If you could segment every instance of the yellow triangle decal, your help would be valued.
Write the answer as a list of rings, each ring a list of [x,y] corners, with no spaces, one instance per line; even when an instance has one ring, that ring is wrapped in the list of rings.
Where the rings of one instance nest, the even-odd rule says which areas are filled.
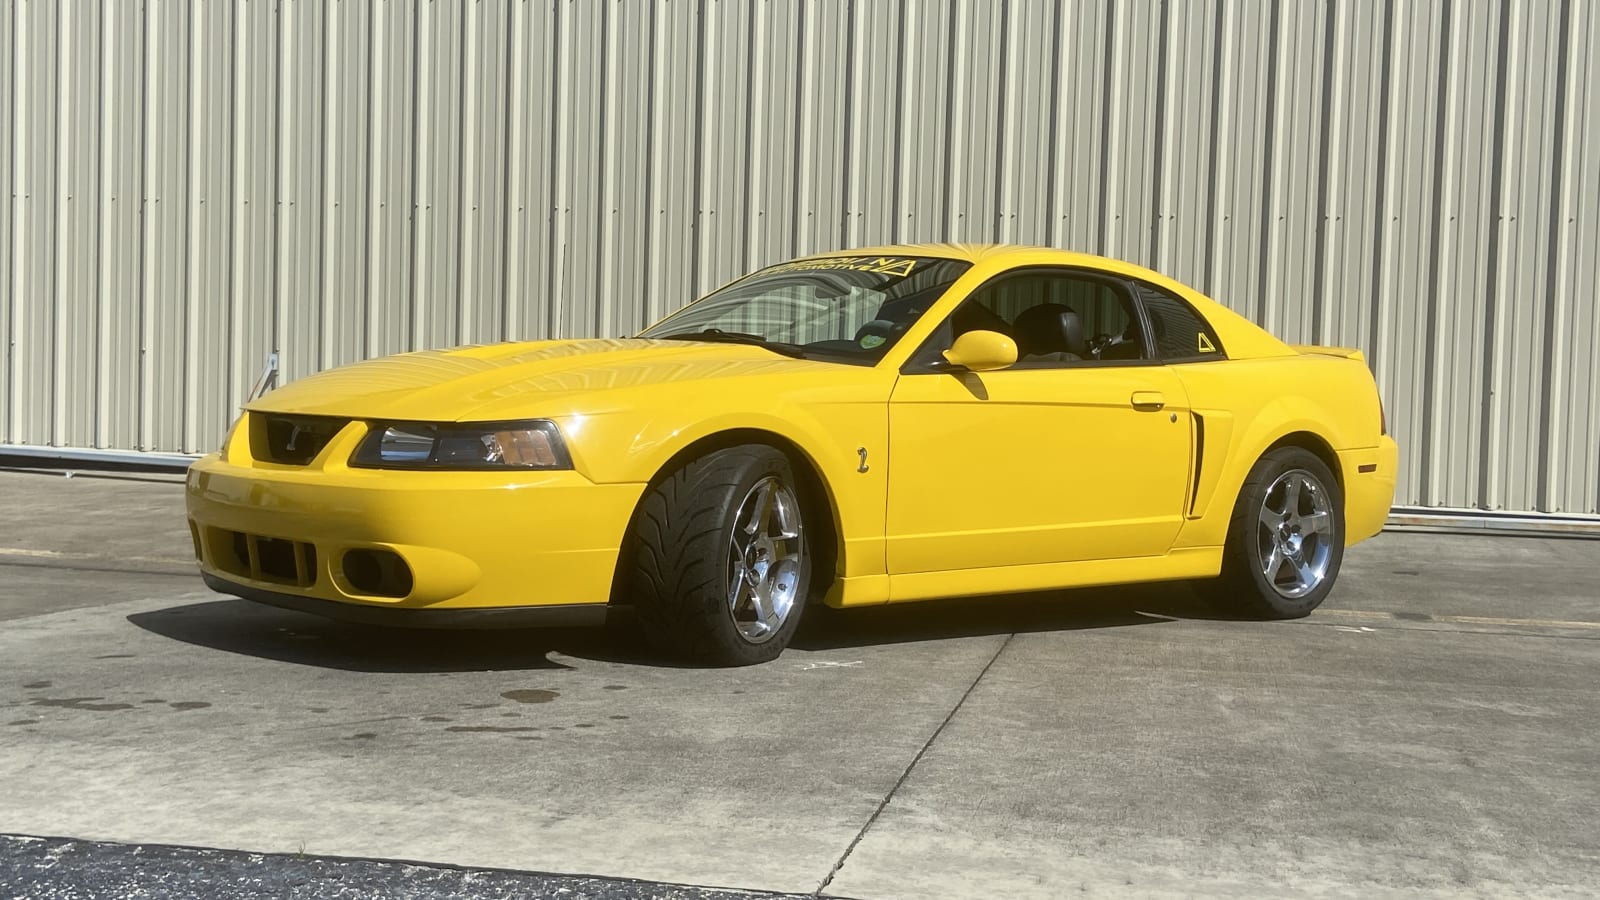
[[[1204,332],[1198,332],[1198,350],[1202,353],[1212,353],[1216,352],[1216,348]]]

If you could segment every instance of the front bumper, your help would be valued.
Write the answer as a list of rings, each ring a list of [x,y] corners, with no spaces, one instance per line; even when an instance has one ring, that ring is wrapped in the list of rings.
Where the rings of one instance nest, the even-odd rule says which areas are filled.
[[[608,602],[620,544],[644,485],[600,485],[573,471],[537,472],[384,471],[347,468],[337,464],[290,467],[249,462],[234,466],[214,453],[191,466],[187,482],[187,507],[197,561],[209,585],[221,591],[281,605],[311,600],[296,607],[329,615],[365,610],[399,619],[410,613],[593,605],[599,608]],[[411,575],[400,596],[377,596],[352,585],[345,558],[354,551],[390,551],[403,560]]]
[[[597,604],[568,604],[535,606],[454,608],[393,608],[353,602],[343,602],[262,589],[232,582],[208,573],[202,577],[211,590],[275,607],[309,613],[330,619],[358,624],[405,628],[440,629],[537,628],[587,627],[603,625],[625,612],[624,608]]]

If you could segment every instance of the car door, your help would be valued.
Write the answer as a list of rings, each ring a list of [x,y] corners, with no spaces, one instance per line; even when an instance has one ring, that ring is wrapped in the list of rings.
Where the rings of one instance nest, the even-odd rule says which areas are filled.
[[[1088,271],[1051,268],[1008,273],[975,290],[904,367],[890,400],[890,454],[886,546],[889,575],[1162,555],[1169,550],[1181,526],[1192,457],[1192,426],[1182,385],[1172,370],[1157,362],[1139,309],[1127,284]],[[1019,361],[1009,369],[981,373],[941,369],[942,354],[963,331],[998,330],[1018,342]]]

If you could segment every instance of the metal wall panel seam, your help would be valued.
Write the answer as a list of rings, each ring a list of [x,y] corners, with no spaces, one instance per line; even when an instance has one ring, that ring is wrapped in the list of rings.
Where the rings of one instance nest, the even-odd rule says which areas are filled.
[[[467,136],[477,120],[471,113],[479,104],[469,101],[469,95],[482,87],[469,77],[470,63],[477,43],[469,39],[473,31],[469,17],[482,14],[483,3],[464,4],[458,8],[461,18],[457,32],[456,68],[457,74],[455,109],[454,116],[458,124],[455,133],[455,165],[452,173],[456,184],[453,223],[454,266],[457,272],[451,299],[452,308],[446,315],[451,331],[446,343],[453,345],[477,342],[476,336],[466,333],[465,319],[473,280],[467,257],[467,240],[470,230],[469,223],[476,208],[469,205],[468,180],[478,154],[468,152]]]
[[[1070,151],[1062,134],[1072,113],[1065,100],[1063,81],[1067,70],[1062,61],[1066,53],[1067,41],[1063,32],[1069,27],[1068,14],[1075,0],[1064,0],[1054,6],[1054,17],[1048,30],[1047,58],[1049,66],[1046,99],[1048,114],[1045,125],[1047,145],[1044,189],[1046,219],[1041,241],[1048,246],[1066,247],[1069,241],[1067,236],[1068,208],[1060,194],[1072,184],[1064,157]]]
[[[774,162],[773,156],[783,152],[788,142],[765,139],[772,131],[764,127],[771,123],[780,98],[774,74],[780,54],[772,47],[771,3],[756,4],[748,20],[748,44],[751,58],[748,93],[750,111],[746,124],[745,164],[741,173],[742,191],[745,201],[743,212],[747,222],[738,254],[740,271],[747,271],[767,264],[772,256],[767,250],[776,218],[768,206],[767,186],[780,179],[783,168],[781,157]]]
[[[1225,163],[1221,152],[1223,135],[1231,132],[1234,126],[1233,109],[1234,74],[1237,68],[1235,61],[1234,28],[1236,4],[1228,0],[1219,0],[1218,24],[1214,42],[1217,74],[1212,98],[1212,149],[1208,193],[1211,202],[1205,267],[1201,278],[1203,290],[1237,310],[1233,301],[1219,296],[1219,284],[1222,244],[1218,238],[1228,220],[1231,203],[1229,165]]]
[[[1265,70],[1268,74],[1263,104],[1266,118],[1262,132],[1264,165],[1260,212],[1261,231],[1256,282],[1254,288],[1255,301],[1252,305],[1260,325],[1277,333],[1279,284],[1282,265],[1282,216],[1277,214],[1282,191],[1283,173],[1284,141],[1280,132],[1284,127],[1284,117],[1279,112],[1280,98],[1279,86],[1286,80],[1287,56],[1282,52],[1284,21],[1282,4],[1273,3],[1266,28],[1268,40]]]
[[[1021,82],[1012,75],[1012,66],[1023,55],[1016,50],[1020,42],[1014,32],[1018,20],[1010,3],[1003,2],[998,5],[999,13],[997,59],[997,89],[995,93],[996,119],[998,127],[994,129],[993,166],[993,183],[990,188],[996,201],[993,219],[979,226],[991,231],[997,240],[1007,243],[1018,243],[1016,217],[1019,204],[1016,186],[1018,168],[1009,167],[1011,152],[1023,141],[1019,114]]]
[[[1335,343],[1336,326],[1332,319],[1334,286],[1330,269],[1330,261],[1342,218],[1333,209],[1333,182],[1343,163],[1344,92],[1349,24],[1349,4],[1330,0],[1327,19],[1324,23],[1324,64],[1321,95],[1321,148],[1315,211],[1321,230],[1312,267],[1313,292],[1311,317],[1314,327],[1311,338],[1314,343]]]
[[[273,43],[271,54],[273,76],[272,117],[269,136],[274,158],[270,161],[271,187],[268,201],[271,217],[270,228],[272,252],[268,258],[267,267],[271,274],[269,333],[269,346],[280,355],[280,367],[286,358],[292,358],[282,324],[282,292],[283,276],[280,262],[283,255],[284,238],[283,234],[282,187],[284,179],[281,165],[284,104],[283,72],[284,18],[281,13],[282,5],[274,5],[272,9]],[[281,373],[278,377],[280,383],[288,378]]]
[[[233,5],[207,2],[193,5],[188,45],[191,99],[188,112],[187,182],[190,186],[187,211],[187,293],[191,299],[182,378],[186,386],[185,419],[178,435],[180,451],[191,452],[216,446],[227,424],[229,399],[226,377],[226,349],[231,322],[226,301],[233,263],[229,233],[233,219],[231,178],[228,168],[231,120],[229,113],[231,59],[227,52]]]
[[[460,123],[453,137],[456,143],[456,164],[453,171],[456,187],[456,225],[453,236],[455,264],[459,271],[448,313],[450,336],[445,342],[451,345],[485,343],[488,339],[473,332],[473,314],[480,300],[476,295],[482,260],[477,258],[474,234],[480,230],[475,224],[482,212],[484,169],[479,133],[483,126],[484,93],[490,86],[478,77],[482,51],[477,35],[485,9],[483,1],[460,5],[461,22],[457,38],[456,115]]]
[[[694,32],[695,22],[684,22],[686,6],[657,6],[652,36],[651,119],[650,131],[653,154],[649,174],[650,217],[648,282],[658,291],[680,291],[689,258],[694,199],[680,199],[691,189],[676,167],[683,161],[691,141],[687,134],[691,120],[680,107],[685,96],[694,96],[685,90],[674,95],[668,89],[677,84],[692,83],[692,76],[685,70],[684,54],[678,48],[693,45],[689,39],[673,40],[673,36]],[[655,319],[668,311],[665,296],[651,299],[646,319]]]
[[[861,118],[868,114],[866,104],[857,102],[858,88],[863,78],[860,56],[863,44],[859,19],[865,6],[853,0],[845,0],[843,54],[843,138],[840,143],[841,150],[842,174],[839,180],[838,209],[829,220],[836,222],[841,236],[840,246],[862,243],[858,235],[860,210],[862,205],[860,182],[861,172],[865,167],[858,156],[870,141],[861,139],[865,132]]]
[[[1458,160],[1449,187],[1449,233],[1453,239],[1445,252],[1442,269],[1450,274],[1446,289],[1452,314],[1440,317],[1441,364],[1435,376],[1439,383],[1457,385],[1458,389],[1443,393],[1439,416],[1444,437],[1438,466],[1441,502],[1459,506],[1476,496],[1481,453],[1476,439],[1486,407],[1480,379],[1475,379],[1476,363],[1484,354],[1488,293],[1482,261],[1488,257],[1487,226],[1493,203],[1489,188],[1495,163],[1480,136],[1487,132],[1499,95],[1487,61],[1496,58],[1498,16],[1469,15],[1461,17],[1463,38],[1455,45],[1460,99],[1450,140],[1459,147]]]
[[[234,223],[231,247],[235,263],[229,298],[232,323],[229,399],[241,405],[269,353],[281,347],[276,331],[278,233],[276,148],[278,124],[278,65],[279,19],[275,10],[261,3],[235,7],[234,42],[235,52],[231,67],[234,103],[231,117],[233,140],[229,153],[234,198],[229,219]]]
[[[965,120],[968,106],[965,93],[957,89],[970,65],[971,5],[952,1],[951,48],[947,87],[949,102],[949,111],[946,121],[947,137],[945,183],[948,187],[944,216],[946,234],[956,238],[962,233],[962,199],[964,188],[964,167],[958,161],[957,149],[959,148],[957,124]]]
[[[523,47],[523,31],[518,20],[518,10],[526,17],[528,3],[518,0],[506,9],[506,109],[504,113],[501,154],[506,161],[504,223],[501,233],[501,278],[499,282],[499,330],[509,341],[524,337],[518,325],[522,319],[518,313],[523,306],[522,297],[515,291],[518,255],[514,253],[515,220],[525,221],[526,207],[513,207],[522,194],[517,180],[522,144],[517,138],[521,120],[517,113],[518,90],[525,80],[520,73],[518,48]]]
[[[183,311],[184,351],[178,361],[182,398],[176,444],[165,449],[181,452],[192,448],[199,442],[195,432],[200,416],[203,383],[201,355],[209,350],[209,344],[202,339],[203,306],[207,299],[201,288],[200,268],[210,262],[197,246],[205,233],[203,218],[196,209],[195,186],[200,180],[201,161],[207,152],[201,141],[201,104],[194,94],[210,85],[210,79],[194,77],[200,70],[202,18],[210,4],[198,3],[191,7],[192,16],[183,49],[186,69],[189,101],[185,110],[185,154],[183,176],[190,189],[186,192],[184,245],[186,258],[183,272],[187,302]],[[202,189],[198,204],[205,203]]]
[[[413,5],[408,58],[410,75],[410,119],[405,137],[410,147],[407,157],[409,169],[409,191],[404,203],[407,210],[406,230],[408,255],[403,339],[405,348],[416,349],[420,329],[418,325],[421,315],[418,283],[420,277],[421,255],[416,249],[419,245],[420,213],[420,183],[422,163],[422,79],[424,75],[423,41],[426,21],[417,8]]]
[[[176,46],[171,58],[180,61],[177,73],[169,73],[175,109],[169,116],[175,126],[171,133],[159,134],[179,155],[177,161],[163,153],[154,218],[172,218],[161,234],[160,243],[176,249],[176,259],[165,259],[158,246],[156,258],[162,261],[162,279],[176,289],[156,297],[157,307],[165,312],[146,351],[160,380],[154,395],[157,408],[153,448],[166,453],[182,449],[184,422],[191,412],[193,388],[182,375],[194,348],[191,328],[196,302],[188,275],[192,261],[188,238],[192,230],[190,165],[192,145],[193,76],[191,49],[190,8],[173,1],[170,7],[172,20],[167,40]],[[177,297],[176,309],[167,308],[166,297]],[[163,346],[165,338],[177,346]]]
[[[1566,456],[1562,436],[1553,433],[1553,411],[1562,407],[1568,391],[1564,352],[1568,299],[1560,273],[1568,259],[1567,230],[1562,225],[1567,211],[1566,186],[1570,182],[1572,146],[1566,141],[1569,129],[1572,66],[1570,55],[1575,22],[1572,0],[1563,0],[1557,35],[1551,145],[1554,158],[1551,162],[1552,180],[1548,213],[1548,230],[1545,241],[1547,258],[1544,285],[1546,301],[1543,343],[1547,354],[1544,387],[1540,394],[1538,429],[1540,450],[1538,457],[1542,477],[1536,487],[1535,509],[1548,512],[1565,511],[1556,479],[1563,473],[1562,464]]]
[[[1098,177],[1099,191],[1099,225],[1095,252],[1102,255],[1114,256],[1120,246],[1119,235],[1114,226],[1115,219],[1112,207],[1112,198],[1118,187],[1122,152],[1119,141],[1124,107],[1118,36],[1124,8],[1117,0],[1107,0],[1106,40],[1102,66],[1105,73],[1101,111],[1100,125],[1103,136]]]
[[[430,132],[424,125],[424,117],[432,113],[431,91],[437,54],[430,49],[436,40],[437,22],[441,10],[431,3],[426,17],[419,8],[414,28],[413,57],[413,112],[410,135],[413,146],[411,154],[412,172],[410,235],[410,301],[407,308],[407,348],[420,348],[425,332],[426,306],[431,302],[425,292],[425,278],[431,270],[432,259],[425,251],[423,241],[425,222],[431,220],[424,207],[424,183],[430,178],[428,170],[432,161]]]
[[[92,161],[99,143],[93,117],[85,117],[82,108],[92,108],[97,79],[93,77],[100,59],[92,5],[63,5],[57,17],[57,60],[54,84],[56,103],[54,154],[58,180],[50,201],[57,206],[53,259],[55,294],[51,306],[52,384],[49,436],[50,446],[84,446],[76,416],[93,413],[94,354],[88,351],[97,343],[93,335],[96,317],[81,314],[82,298],[94,295],[94,286],[79,283],[85,275],[92,279],[95,269],[91,262],[98,249],[84,231],[92,232],[92,203],[83,202],[97,194]],[[78,329],[89,328],[88,346],[79,346]],[[83,265],[76,255],[87,250],[91,265]],[[76,395],[87,385],[92,390],[88,399]],[[91,21],[80,21],[88,9]],[[88,377],[81,377],[82,368],[88,368]],[[85,41],[85,29],[94,35]]]
[[[505,263],[502,330],[509,336],[523,335],[522,324],[525,303],[522,289],[525,279],[526,255],[519,251],[530,213],[527,205],[524,157],[525,149],[524,92],[530,89],[526,60],[531,54],[527,46],[528,3],[518,0],[508,10],[506,33],[507,47],[507,88],[505,132],[507,169],[503,251]]]
[[[759,180],[760,174],[770,170],[778,146],[766,140],[776,98],[770,82],[779,56],[770,44],[768,21],[769,3],[750,3],[744,19],[744,40],[747,62],[744,82],[745,118],[740,129],[740,164],[735,175],[738,201],[735,237],[727,256],[725,272],[736,277],[765,263],[761,248],[766,242],[769,227],[767,185]]]
[[[16,443],[19,439],[13,427],[12,418],[16,402],[17,385],[14,364],[13,320],[18,289],[14,281],[14,222],[18,205],[15,193],[15,150],[20,143],[16,115],[16,103],[20,80],[20,59],[17,23],[19,0],[0,0],[0,124],[5,128],[0,134],[0,442]]]
[[[377,148],[389,142],[373,140],[380,109],[377,100],[377,84],[382,70],[379,64],[382,47],[377,39],[378,8],[368,9],[364,40],[366,48],[364,80],[365,90],[361,110],[364,138],[361,154],[363,161],[363,181],[359,206],[363,210],[362,225],[357,241],[365,256],[356,268],[361,287],[355,334],[358,360],[375,356],[373,336],[375,330],[374,263],[379,225],[373,203],[377,195],[375,175]]]
[[[1445,191],[1446,184],[1452,183],[1459,160],[1459,144],[1451,138],[1459,132],[1460,66],[1456,60],[1462,17],[1453,16],[1449,4],[1443,5],[1443,26],[1439,31],[1439,83],[1442,87],[1434,114],[1433,143],[1434,160],[1431,185],[1431,234],[1426,279],[1426,295],[1434,299],[1429,308],[1429,325],[1423,339],[1425,373],[1429,382],[1439,383],[1444,375],[1445,357],[1451,348],[1440,343],[1439,334],[1453,314],[1452,272],[1442,264],[1455,234],[1449,224],[1456,195]],[[1422,449],[1424,494],[1431,506],[1447,503],[1442,467],[1436,465],[1436,455],[1449,447],[1443,412],[1448,409],[1433,390],[1422,392],[1422,423],[1427,439]]]
[[[343,90],[346,85],[340,66],[342,56],[340,43],[332,37],[341,20],[336,16],[351,8],[342,3],[326,3],[321,7],[320,49],[323,67],[319,93],[322,99],[320,112],[321,136],[315,157],[321,176],[323,191],[315,210],[316,243],[321,248],[317,268],[316,320],[319,326],[316,356],[319,370],[335,366],[340,355],[334,345],[340,332],[330,294],[341,282],[342,269],[347,265],[339,249],[342,230],[334,209],[343,209],[338,198],[343,185],[342,172],[335,157],[339,149]]]
[[[47,136],[53,136],[53,110],[44,119],[36,140],[17,140],[13,145],[14,173],[13,270],[10,383],[13,396],[11,431],[27,443],[48,443],[51,435],[48,420],[51,402],[48,395],[37,396],[48,389],[49,363],[33,364],[40,346],[49,347],[48,335],[41,341],[36,333],[40,318],[47,324],[56,291],[50,281],[55,269],[49,258],[54,246],[53,212],[54,174]],[[39,18],[55,8],[20,1],[16,33],[17,68],[15,114],[19,135],[39,113],[43,93],[53,85],[54,53],[58,43],[53,17],[47,29],[40,26]],[[42,427],[34,420],[42,403],[47,420]],[[41,38],[40,31],[47,31],[49,38]]]
[[[140,284],[138,328],[140,336],[137,363],[139,394],[138,398],[139,420],[136,449],[154,451],[154,382],[149,351],[153,338],[155,316],[151,309],[153,291],[149,283],[154,266],[151,257],[153,220],[150,187],[153,180],[150,173],[153,133],[158,130],[149,126],[151,105],[150,94],[152,89],[151,60],[162,55],[158,52],[162,46],[159,29],[152,29],[151,22],[156,15],[157,5],[152,1],[141,6],[141,24],[144,53],[141,71],[141,119],[145,124],[141,133],[140,174]]]
[[[708,36],[712,18],[702,6],[697,10],[694,31],[694,51],[692,55],[693,86],[692,91],[693,104],[689,134],[691,141],[689,190],[687,196],[691,205],[689,223],[691,242],[686,287],[690,293],[696,293],[705,276],[706,256],[710,251],[703,237],[707,231],[705,219],[707,213],[704,157],[707,144],[706,140],[708,93],[713,89],[706,76]]]
[[[1524,462],[1517,470],[1519,493],[1511,499],[1520,508],[1538,507],[1540,487],[1548,461],[1542,454],[1546,444],[1540,429],[1540,408],[1552,386],[1546,319],[1555,300],[1539,291],[1547,283],[1543,270],[1548,260],[1549,220],[1542,208],[1555,194],[1554,148],[1550,146],[1549,124],[1552,120],[1555,86],[1559,84],[1558,59],[1548,51],[1560,22],[1547,14],[1529,23],[1530,57],[1538,62],[1530,68],[1530,101],[1517,109],[1524,117],[1520,147],[1524,188],[1519,192],[1516,216],[1519,245],[1519,290],[1535,300],[1536,312],[1518,319],[1519,358],[1531,364],[1514,369],[1520,402],[1515,407],[1520,414],[1516,433]]]
[[[642,173],[642,209],[645,217],[639,266],[646,294],[639,299],[638,322],[647,323],[655,319],[657,306],[662,302],[655,296],[661,291],[661,281],[657,274],[662,254],[661,237],[668,228],[659,187],[665,155],[662,151],[662,124],[660,120],[666,105],[659,101],[659,89],[667,80],[663,73],[665,55],[661,51],[662,33],[667,27],[658,5],[651,3],[648,23],[644,31],[646,44],[646,61],[641,71],[644,106],[642,117],[646,129],[642,143],[647,156]]]
[[[1175,81],[1179,67],[1173,57],[1179,53],[1172,38],[1173,20],[1179,13],[1178,4],[1163,4],[1159,13],[1158,35],[1154,54],[1156,69],[1155,81],[1156,87],[1153,120],[1156,125],[1152,150],[1152,171],[1156,186],[1151,194],[1151,233],[1149,237],[1149,261],[1151,266],[1166,272],[1173,271],[1169,218],[1173,205],[1173,183],[1177,175],[1174,170],[1180,168],[1179,154],[1170,147],[1180,137],[1175,126],[1172,98],[1177,92]]]
[[[1391,372],[1395,364],[1391,349],[1394,343],[1394,330],[1392,317],[1394,280],[1392,270],[1383,263],[1390,255],[1394,214],[1394,189],[1390,171],[1398,137],[1393,121],[1396,107],[1395,96],[1400,89],[1392,75],[1394,58],[1397,51],[1396,34],[1397,5],[1389,4],[1385,10],[1380,58],[1379,97],[1379,137],[1376,142],[1374,205],[1376,212],[1370,243],[1372,260],[1372,296],[1379,309],[1372,319],[1369,345],[1374,372],[1380,395],[1393,418],[1394,405]],[[1408,474],[1403,467],[1397,474],[1397,494],[1406,482]],[[1389,433],[1398,434],[1392,424]]]
[[[610,174],[601,163],[606,136],[605,81],[605,32],[608,9],[603,2],[575,6],[573,69],[570,74],[575,92],[569,138],[573,143],[569,156],[572,187],[569,233],[574,236],[568,294],[569,314],[555,334],[565,337],[594,334],[598,324],[597,288],[600,276],[600,250],[596,237],[606,219],[601,204]]]
[[[551,90],[554,97],[550,130],[551,162],[549,172],[553,219],[550,232],[548,258],[551,262],[546,285],[547,309],[542,334],[553,337],[560,335],[559,329],[566,300],[565,293],[570,263],[567,224],[568,215],[566,186],[569,182],[567,140],[568,108],[567,95],[563,88],[570,63],[569,16],[562,15],[560,0],[554,0],[554,18],[552,32],[557,35],[558,45]]]
[[[1584,75],[1579,77],[1576,65],[1570,76],[1578,99],[1570,105],[1574,116],[1581,114],[1581,124],[1569,133],[1585,154],[1574,170],[1578,176],[1570,191],[1575,205],[1566,221],[1575,234],[1572,245],[1579,248],[1600,246],[1600,149],[1600,91],[1595,87],[1600,75],[1600,17],[1592,4],[1577,4],[1573,13],[1583,24],[1573,29],[1584,37],[1583,47],[1572,56],[1583,65]],[[1575,508],[1591,513],[1600,512],[1600,365],[1600,311],[1593,299],[1600,296],[1600,253],[1576,253],[1572,258],[1569,295],[1576,305],[1588,300],[1589,331],[1574,334],[1574,368],[1587,374],[1587,402],[1573,404],[1587,411],[1585,428],[1571,435],[1583,449],[1582,479],[1589,481],[1569,486]]]
[[[1500,382],[1502,362],[1507,360],[1506,335],[1510,304],[1504,301],[1507,297],[1505,214],[1510,206],[1511,181],[1505,177],[1505,164],[1513,137],[1506,123],[1506,111],[1520,66],[1520,42],[1514,38],[1520,32],[1520,17],[1515,16],[1516,5],[1508,1],[1502,7],[1499,46],[1497,52],[1497,91],[1494,134],[1496,139],[1492,180],[1493,207],[1490,222],[1490,250],[1488,255],[1489,315],[1490,340],[1486,342],[1488,352],[1484,362],[1484,388],[1488,409],[1483,422],[1482,440],[1484,444],[1483,472],[1478,501],[1493,510],[1502,491],[1500,474],[1503,463],[1505,392]]]
[[[894,48],[887,71],[893,80],[894,90],[885,94],[893,100],[893,109],[884,115],[885,126],[891,135],[888,152],[889,170],[882,183],[888,194],[888,201],[882,211],[884,218],[877,229],[883,241],[898,242],[907,240],[905,219],[899,214],[907,205],[905,176],[908,155],[921,150],[923,143],[909,135],[903,110],[908,107],[911,93],[915,90],[908,77],[909,12],[903,3],[894,24],[893,38]]]

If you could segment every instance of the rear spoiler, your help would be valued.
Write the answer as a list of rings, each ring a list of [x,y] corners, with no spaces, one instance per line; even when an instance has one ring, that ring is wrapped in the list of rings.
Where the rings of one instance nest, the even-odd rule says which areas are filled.
[[[1364,363],[1366,358],[1363,352],[1357,348],[1308,345],[1290,345],[1293,350],[1301,354],[1315,354],[1356,360]]]

